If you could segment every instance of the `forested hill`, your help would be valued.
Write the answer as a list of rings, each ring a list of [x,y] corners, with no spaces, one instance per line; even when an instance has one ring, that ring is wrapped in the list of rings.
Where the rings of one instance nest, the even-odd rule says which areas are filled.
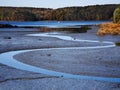
[[[113,16],[113,13],[116,7],[120,6],[120,5],[116,4],[111,4],[113,5],[96,5],[92,6],[78,7],[68,7],[56,9],[44,8],[29,8],[21,7],[23,8],[19,7],[0,7],[0,20],[3,21],[3,20],[10,21],[31,21],[48,20],[56,20],[60,21],[67,20],[65,21],[73,20],[71,21],[76,20],[80,20],[78,21],[83,20],[112,20]]]

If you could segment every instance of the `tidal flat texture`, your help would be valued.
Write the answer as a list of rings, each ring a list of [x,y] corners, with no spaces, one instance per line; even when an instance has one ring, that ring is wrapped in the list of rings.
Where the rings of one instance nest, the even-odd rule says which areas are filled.
[[[106,48],[83,50],[76,49],[74,50],[51,50],[47,51],[41,50],[22,53],[15,55],[14,58],[19,61],[28,64],[38,67],[50,70],[68,73],[80,75],[85,75],[103,77],[113,77],[120,78],[120,46],[115,46],[117,47]],[[70,78],[58,77],[37,73],[30,72],[13,68],[2,64],[0,64],[0,90],[120,90],[120,83],[110,82],[100,81],[96,80],[76,79]],[[90,45],[91,46],[96,46],[96,44],[92,44],[86,43],[84,44],[80,42],[67,41],[52,37],[30,36],[25,36],[28,34],[32,34],[39,33],[39,31],[34,31],[34,28],[33,31],[20,31],[19,33],[14,31],[0,31],[0,52],[1,54],[5,52],[18,50],[33,49],[53,48],[74,47],[85,47]],[[93,28],[86,33],[73,33],[75,34],[69,33],[60,33],[60,35],[65,35],[73,37],[77,39],[86,40],[96,40],[102,42],[103,41],[120,42],[120,36],[109,36],[111,35],[101,37],[97,36],[96,33],[98,29],[95,25],[91,27]],[[1,57],[0,60],[2,59]]]

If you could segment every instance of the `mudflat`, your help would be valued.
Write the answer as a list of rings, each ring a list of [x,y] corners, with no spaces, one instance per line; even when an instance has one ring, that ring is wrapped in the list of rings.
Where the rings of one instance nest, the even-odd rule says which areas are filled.
[[[95,49],[89,49],[78,50],[74,49],[70,50],[69,49],[65,50],[42,50],[27,52],[18,54],[14,56],[15,59],[21,62],[38,67],[50,70],[61,72],[69,73],[79,75],[85,75],[103,77],[111,77],[120,78],[120,54],[119,56],[120,51],[120,47],[116,45],[116,47],[107,48]],[[30,72],[17,69],[0,64],[0,89],[3,90],[56,90],[107,90],[118,90],[120,89],[120,85],[119,83],[100,81],[92,80],[76,79],[52,76]],[[72,47],[82,47],[91,46],[95,46],[98,44],[90,43],[85,43],[69,41],[62,40],[57,38],[49,37],[29,36],[25,36],[28,34],[32,34],[39,33],[39,31],[34,31],[34,28],[33,31],[22,31],[18,32],[14,31],[0,31],[0,52],[2,53],[10,51],[20,50],[31,49],[55,48]],[[97,36],[96,33],[98,28],[96,26],[92,26],[92,29],[90,30],[86,33],[60,33],[60,35],[65,35],[73,37],[77,39],[88,40],[96,40],[101,42],[104,41],[119,42],[120,40],[120,36],[111,36],[109,35],[102,37]]]

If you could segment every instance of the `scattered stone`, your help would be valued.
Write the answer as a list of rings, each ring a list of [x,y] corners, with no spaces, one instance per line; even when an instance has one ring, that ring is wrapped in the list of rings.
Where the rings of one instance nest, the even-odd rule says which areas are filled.
[[[41,41],[43,39],[37,39]]]
[[[9,36],[5,36],[4,39],[13,39]]]
[[[47,56],[51,56],[51,54],[47,54]]]
[[[63,75],[60,76],[63,77]]]
[[[116,85],[118,86],[116,87],[120,88],[120,83]]]

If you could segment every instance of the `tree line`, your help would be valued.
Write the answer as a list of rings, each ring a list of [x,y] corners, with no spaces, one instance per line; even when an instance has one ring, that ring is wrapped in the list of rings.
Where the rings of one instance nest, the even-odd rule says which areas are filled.
[[[115,9],[116,8],[120,5],[118,4],[111,4],[109,5],[96,5],[92,6],[78,7],[68,7],[55,9],[45,8],[34,8],[18,7],[0,7],[0,20],[3,21],[34,21],[49,20],[66,21],[70,21],[70,20],[74,21],[87,20],[113,20],[113,13]]]

